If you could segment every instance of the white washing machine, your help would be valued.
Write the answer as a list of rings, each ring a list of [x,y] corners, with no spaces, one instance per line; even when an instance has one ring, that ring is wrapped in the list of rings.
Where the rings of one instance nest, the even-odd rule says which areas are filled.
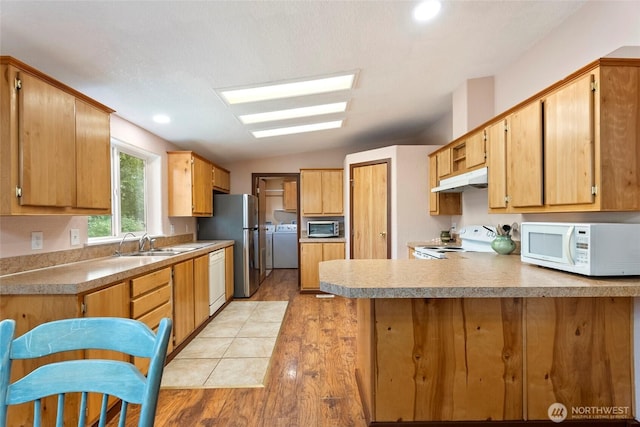
[[[273,235],[273,268],[298,268],[298,247],[297,224],[278,224],[275,228]]]

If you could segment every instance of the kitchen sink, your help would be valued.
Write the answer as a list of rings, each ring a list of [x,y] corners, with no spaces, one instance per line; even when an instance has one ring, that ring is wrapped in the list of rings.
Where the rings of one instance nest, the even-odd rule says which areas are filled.
[[[144,251],[136,252],[121,254],[121,256],[172,256],[177,255],[184,252],[176,251],[158,250],[155,250],[151,251]]]

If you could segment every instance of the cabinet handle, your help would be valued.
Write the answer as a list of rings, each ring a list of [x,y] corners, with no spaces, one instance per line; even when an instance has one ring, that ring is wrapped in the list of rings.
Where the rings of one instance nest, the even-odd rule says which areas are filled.
[[[379,233],[380,237],[384,237],[386,236],[386,232],[381,232]]]

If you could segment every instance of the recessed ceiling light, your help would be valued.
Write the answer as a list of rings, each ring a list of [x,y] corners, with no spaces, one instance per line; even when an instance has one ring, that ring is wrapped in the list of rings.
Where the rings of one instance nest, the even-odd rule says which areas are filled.
[[[420,3],[414,8],[413,12],[413,16],[416,21],[421,22],[425,22],[435,17],[439,12],[441,8],[441,3],[437,0],[427,0]]]
[[[351,89],[355,79],[355,73],[351,74],[301,81],[271,85],[241,89],[229,90],[220,92],[223,98],[230,104],[236,104],[285,98],[331,92],[335,91]]]
[[[261,123],[273,121],[314,116],[319,115],[344,112],[346,111],[347,102],[342,102],[319,105],[282,110],[260,113],[242,115],[238,116],[243,124],[248,124]]]
[[[158,114],[153,116],[153,121],[157,123],[162,124],[170,123],[171,121],[170,117],[166,115],[162,114]]]
[[[260,138],[278,136],[300,133],[308,132],[331,129],[340,128],[342,125],[343,120],[333,121],[303,125],[280,128],[256,131],[251,132],[255,138]]]

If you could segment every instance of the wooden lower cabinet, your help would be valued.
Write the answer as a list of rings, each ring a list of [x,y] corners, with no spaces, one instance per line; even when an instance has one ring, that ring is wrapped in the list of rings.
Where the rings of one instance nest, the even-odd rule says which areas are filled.
[[[131,279],[131,317],[141,321],[146,324],[153,330],[157,330],[160,320],[165,317],[173,319],[172,298],[172,290],[171,267],[167,267],[133,279]],[[148,359],[144,358],[134,358],[135,365],[145,374],[148,368]],[[173,343],[171,339],[169,343],[168,354],[173,350]]]
[[[319,291],[319,262],[337,259],[344,259],[345,255],[345,244],[340,241],[335,243],[300,243],[300,276],[301,290],[306,291]]]
[[[194,311],[194,287],[193,260],[189,260],[173,265],[173,299],[174,321],[174,345],[177,346],[185,340],[195,328]]]
[[[234,295],[234,267],[233,250],[233,246],[229,246],[225,248],[225,297],[227,301],[231,300]]]
[[[547,411],[550,405],[557,402],[566,405],[569,419],[578,419],[582,408],[617,408],[616,418],[633,418],[632,298],[466,298],[461,299],[358,299],[357,369],[356,374],[367,420],[380,422],[423,421],[549,420]]]
[[[130,318],[130,285],[128,280],[91,293],[84,296],[84,317],[117,317]],[[96,421],[99,417],[102,399],[101,394],[89,394],[87,406],[87,419],[90,424]],[[93,359],[112,359],[125,361],[129,361],[129,356],[121,353],[115,352],[95,350],[86,350],[85,357]],[[112,395],[109,399],[109,406],[113,405],[118,401]]]
[[[205,322],[209,317],[209,254],[207,254],[193,259],[194,294],[194,327],[197,328]]]
[[[178,346],[197,328],[209,318],[209,253],[202,256],[173,265],[173,295],[174,317],[174,345]]]

